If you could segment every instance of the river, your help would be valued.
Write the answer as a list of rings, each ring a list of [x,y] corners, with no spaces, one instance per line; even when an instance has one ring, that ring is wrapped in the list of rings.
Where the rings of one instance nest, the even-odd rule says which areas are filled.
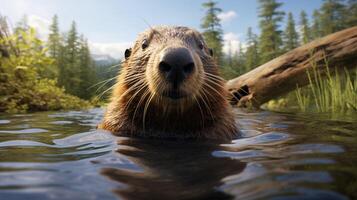
[[[357,199],[357,116],[334,118],[324,114],[290,113],[281,113],[265,111],[250,111],[235,109],[237,123],[243,136],[226,144],[198,141],[174,141],[117,137],[108,132],[95,129],[103,114],[103,109],[92,109],[87,111],[45,112],[12,115],[8,114],[0,114],[0,199],[8,200],[77,199],[255,199]]]

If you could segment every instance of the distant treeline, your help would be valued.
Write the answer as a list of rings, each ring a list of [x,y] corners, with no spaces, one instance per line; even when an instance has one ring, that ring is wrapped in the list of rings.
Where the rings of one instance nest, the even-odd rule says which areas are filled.
[[[252,28],[248,28],[247,33],[246,45],[238,47],[239,51],[235,52],[229,51],[228,55],[224,55],[222,51],[223,47],[223,33],[218,15],[222,11],[219,7],[218,2],[208,1],[202,5],[206,10],[206,14],[203,19],[201,26],[205,38],[209,46],[214,49],[215,54],[218,61],[222,67],[223,74],[227,79],[235,77],[248,71],[277,57],[282,54],[310,41],[349,27],[357,26],[357,0],[324,0],[322,5],[319,9],[314,11],[310,19],[304,10],[301,11],[299,19],[296,21],[291,12],[287,13],[280,9],[283,3],[273,0],[259,0],[259,6],[258,11],[260,35],[253,33]],[[286,17],[286,24],[282,24]]]
[[[89,46],[87,41],[82,34],[80,37],[77,32],[75,22],[72,23],[70,30],[66,33],[60,33],[58,26],[58,18],[54,15],[47,42],[45,42],[39,39],[35,30],[27,24],[27,20],[25,16],[16,26],[13,30],[8,26],[6,18],[0,16],[0,112],[19,112],[45,110],[79,109],[93,105],[96,95],[96,88],[92,86],[99,82],[101,78],[91,57]],[[92,105],[90,102],[84,100],[92,100]],[[100,67],[105,70],[105,66]]]
[[[93,90],[89,90],[90,87],[97,82],[96,78],[94,64],[90,52],[87,39],[82,35],[78,34],[75,21],[73,21],[68,32],[61,34],[59,28],[57,14],[52,18],[52,23],[50,27],[50,33],[47,41],[48,53],[50,57],[54,59],[54,65],[52,66],[56,72],[53,78],[58,78],[58,85],[65,88],[66,92],[84,99],[90,99],[94,94]]]

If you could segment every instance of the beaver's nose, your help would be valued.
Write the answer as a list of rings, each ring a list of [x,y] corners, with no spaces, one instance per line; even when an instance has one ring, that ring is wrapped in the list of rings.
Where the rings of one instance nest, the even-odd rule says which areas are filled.
[[[172,83],[174,88],[175,88],[188,76],[194,71],[195,65],[192,57],[190,51],[186,48],[181,47],[179,48],[171,48],[165,51],[161,58],[159,65],[159,71],[164,74],[164,75],[168,81]]]

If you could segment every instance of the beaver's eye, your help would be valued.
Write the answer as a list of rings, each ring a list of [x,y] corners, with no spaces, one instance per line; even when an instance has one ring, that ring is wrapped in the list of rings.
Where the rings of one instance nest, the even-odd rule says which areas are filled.
[[[146,39],[145,38],[142,42],[142,49],[144,49],[148,47],[148,40]]]
[[[198,45],[198,47],[202,50],[204,47],[204,45],[202,41],[200,41]]]

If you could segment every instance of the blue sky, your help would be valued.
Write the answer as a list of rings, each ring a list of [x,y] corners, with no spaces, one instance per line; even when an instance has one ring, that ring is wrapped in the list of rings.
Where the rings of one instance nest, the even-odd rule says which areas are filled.
[[[37,28],[40,36],[44,38],[48,32],[47,28],[54,13],[59,16],[60,27],[62,31],[66,31],[74,19],[77,23],[79,32],[83,33],[91,43],[92,52],[102,54],[109,54],[114,57],[118,58],[122,57],[122,53],[135,39],[136,35],[148,27],[147,23],[151,25],[157,25],[161,24],[170,25],[183,25],[199,29],[201,20],[204,15],[204,11],[200,5],[206,0],[118,0],[11,0],[0,0],[0,14],[7,16],[13,25],[26,14],[30,24]],[[245,35],[248,27],[251,26],[255,32],[259,32],[258,25],[257,12],[258,4],[256,0],[218,0],[218,5],[224,10],[221,16],[225,42],[226,44],[231,43],[234,49],[240,42],[244,43]],[[288,12],[292,12],[297,20],[301,10],[305,10],[310,16],[313,10],[321,6],[322,0],[277,0],[284,3],[282,9]]]

